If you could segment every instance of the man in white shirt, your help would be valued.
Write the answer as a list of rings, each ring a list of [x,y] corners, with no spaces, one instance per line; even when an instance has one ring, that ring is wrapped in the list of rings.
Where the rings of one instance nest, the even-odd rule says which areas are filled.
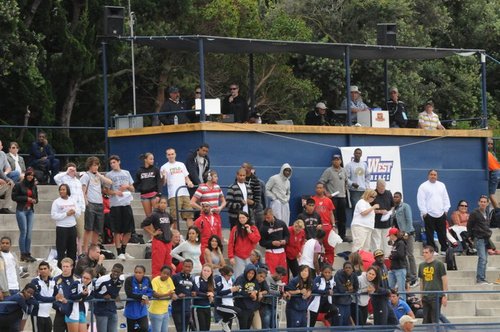
[[[420,213],[424,221],[427,240],[427,244],[435,248],[435,252],[437,252],[437,248],[434,239],[434,232],[436,230],[441,247],[441,252],[443,255],[447,248],[448,248],[446,236],[446,225],[447,213],[450,208],[450,202],[446,187],[442,182],[438,181],[438,174],[436,170],[432,169],[428,172],[428,180],[419,186],[417,194],[417,202]]]
[[[14,253],[10,251],[11,245],[11,240],[8,236],[3,236],[0,240],[0,301],[6,296],[14,295],[20,291],[19,279],[18,278],[19,267],[18,262],[19,262],[17,257]]]
[[[177,228],[177,209],[186,210],[191,210],[190,197],[187,188],[182,188],[177,192],[178,188],[186,185],[190,188],[193,188],[193,183],[189,177],[189,173],[184,163],[176,161],[176,154],[175,149],[169,147],[166,151],[168,162],[163,165],[160,170],[164,185],[167,185],[169,199],[168,204],[170,208],[170,214],[175,222],[173,224],[173,228]],[[181,212],[180,214],[181,218],[185,219],[188,228],[193,225],[193,212]],[[179,207],[176,205],[176,192],[177,194]]]
[[[353,156],[353,160],[346,165],[345,170],[346,170],[348,179],[347,179],[349,190],[351,206],[354,209],[357,203],[361,197],[365,190],[370,188],[369,182],[370,180],[370,173],[368,169],[367,163],[361,160],[362,154],[362,150],[359,148],[355,148]]]

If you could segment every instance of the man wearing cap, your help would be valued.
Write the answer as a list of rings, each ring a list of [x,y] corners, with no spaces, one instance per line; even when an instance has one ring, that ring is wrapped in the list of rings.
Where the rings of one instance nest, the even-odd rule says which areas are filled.
[[[414,329],[414,324],[418,321],[415,319],[408,315],[403,315],[399,320],[399,330],[405,332],[412,332]]]
[[[340,154],[334,154],[332,157],[332,167],[327,168],[323,173],[318,182],[323,183],[326,189],[325,195],[331,198],[335,206],[334,215],[339,236],[345,241],[346,229],[346,212],[347,202],[346,198],[347,196],[348,176],[346,170],[341,166],[342,160]]]
[[[232,83],[234,84],[230,84],[230,94],[223,99],[222,106],[222,112],[223,116],[234,115],[234,122],[239,123],[243,123],[247,121],[248,117],[248,106],[246,100],[239,93],[239,85]]]
[[[418,121],[419,128],[429,130],[433,130],[438,129],[443,130],[445,129],[440,122],[439,117],[435,112],[434,114],[434,105],[433,101],[430,100],[426,102],[425,107],[423,112],[419,113]]]
[[[365,111],[369,111],[369,110],[368,106],[364,103],[361,97],[361,92],[358,87],[353,85],[354,86],[350,86],[350,92],[351,96],[350,105],[350,109],[352,114],[351,119],[353,123],[357,123],[357,113],[360,112]],[[347,110],[347,98],[342,101],[341,108]]]
[[[389,111],[390,125],[391,128],[405,128],[407,123],[407,116],[405,108],[405,104],[399,100],[399,90],[395,87],[390,88],[390,98],[387,102],[387,110]]]
[[[327,109],[326,105],[322,102],[318,102],[315,107],[315,110],[311,111],[306,114],[305,121],[305,125],[328,126],[334,125],[334,116],[333,112]]]
[[[178,111],[185,110],[186,108],[183,101],[181,101],[180,97],[179,88],[173,86],[168,89],[169,98],[164,103],[161,108],[160,112],[172,113]],[[174,124],[174,118],[176,114],[178,119],[178,124],[189,123],[189,119],[186,113],[175,113],[171,115],[161,115],[160,120],[163,125],[170,125]]]

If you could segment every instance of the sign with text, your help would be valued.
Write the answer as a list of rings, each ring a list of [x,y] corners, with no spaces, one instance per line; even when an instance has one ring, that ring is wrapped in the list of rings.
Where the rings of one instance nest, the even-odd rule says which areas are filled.
[[[358,148],[362,149],[362,154],[361,161],[367,164],[370,177],[370,188],[375,189],[377,179],[384,179],[386,182],[386,188],[393,193],[398,191],[403,193],[402,177],[401,170],[400,152],[398,146],[360,146],[356,147],[344,147],[340,148],[345,166],[354,159],[354,150]]]

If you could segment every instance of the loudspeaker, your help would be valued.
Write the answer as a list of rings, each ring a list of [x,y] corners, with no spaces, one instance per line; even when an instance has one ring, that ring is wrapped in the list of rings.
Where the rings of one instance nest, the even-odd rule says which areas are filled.
[[[381,23],[377,24],[377,44],[380,45],[388,45],[393,46],[397,45],[397,38],[396,40],[397,32],[397,27],[395,23]]]
[[[118,36],[123,35],[124,27],[124,16],[125,8],[116,6],[104,6],[104,35],[109,36]]]

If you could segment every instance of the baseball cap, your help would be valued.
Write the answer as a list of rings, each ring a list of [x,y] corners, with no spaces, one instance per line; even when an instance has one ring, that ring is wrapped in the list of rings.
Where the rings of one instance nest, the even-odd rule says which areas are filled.
[[[388,233],[387,236],[388,238],[391,235],[397,235],[399,231],[397,228],[393,227],[394,228],[390,228]]]
[[[374,251],[373,256],[374,258],[380,256],[384,256],[384,254],[383,250],[379,249],[378,249]]]
[[[315,107],[319,109],[327,109],[326,105],[324,105],[326,104],[322,102],[318,102]]]
[[[337,154],[334,154],[332,157],[332,159],[341,159],[341,155]]]
[[[168,89],[168,93],[174,93],[179,92],[179,89],[177,87],[173,86],[172,86]]]
[[[360,94],[361,94],[361,92],[358,87],[359,86],[352,85],[354,86],[350,86],[350,92],[356,92]]]

